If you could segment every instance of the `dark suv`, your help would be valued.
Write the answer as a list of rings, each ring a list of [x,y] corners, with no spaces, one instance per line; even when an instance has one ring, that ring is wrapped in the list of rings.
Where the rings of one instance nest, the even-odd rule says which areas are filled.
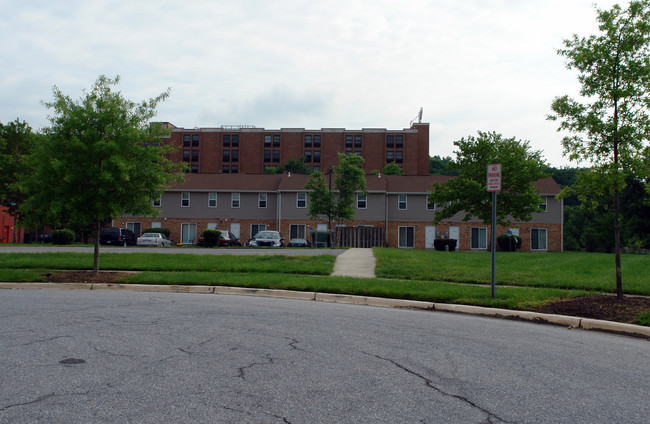
[[[124,228],[114,227],[105,227],[100,235],[100,244],[105,245],[117,245],[121,246],[136,245],[137,243],[137,238],[135,234],[130,230]]]

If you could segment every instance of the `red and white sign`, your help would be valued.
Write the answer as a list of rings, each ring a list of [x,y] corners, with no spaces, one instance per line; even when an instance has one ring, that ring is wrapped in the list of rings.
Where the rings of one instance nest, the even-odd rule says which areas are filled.
[[[501,182],[502,178],[501,169],[501,164],[491,164],[487,166],[487,191],[490,192],[496,191],[497,192],[501,190]]]

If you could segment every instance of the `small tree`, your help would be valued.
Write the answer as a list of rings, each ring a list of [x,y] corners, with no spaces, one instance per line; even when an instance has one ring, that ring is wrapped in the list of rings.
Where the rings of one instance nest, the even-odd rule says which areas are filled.
[[[347,220],[354,219],[355,213],[354,203],[357,192],[366,193],[365,176],[364,172],[359,166],[365,161],[361,156],[339,153],[339,165],[333,167],[333,171],[335,176],[334,187],[336,194],[331,190],[329,184],[325,182],[325,175],[319,171],[312,173],[305,186],[306,189],[311,190],[308,210],[312,219],[318,219],[322,216],[327,217],[329,223],[333,219],[338,223]]]
[[[25,158],[31,151],[36,136],[26,122],[21,122],[18,119],[5,125],[0,122],[0,205],[7,207],[7,212],[13,216],[18,216],[18,209],[24,199],[24,195],[20,189],[19,184],[29,172]],[[14,225],[13,241],[16,242],[16,230]]]
[[[169,96],[167,91],[152,99],[136,104],[111,89],[120,80],[100,76],[93,86],[80,100],[76,101],[65,95],[57,87],[53,88],[54,101],[44,104],[55,112],[50,120],[52,126],[46,130],[46,136],[35,147],[28,160],[34,171],[21,185],[28,197],[20,209],[28,224],[58,226],[65,222],[80,226],[93,226],[95,239],[93,274],[97,274],[99,269],[99,240],[101,221],[106,218],[125,214],[142,215],[154,215],[158,212],[152,206],[152,199],[158,198],[163,189],[170,183],[181,179],[181,164],[170,162],[165,155],[172,151],[172,146],[159,144],[161,137],[166,133],[162,126],[150,123],[158,104]]]
[[[550,107],[554,113],[547,118],[561,121],[558,130],[567,130],[574,135],[564,137],[562,142],[565,154],[572,160],[589,162],[593,165],[592,172],[599,175],[590,179],[602,181],[595,188],[597,194],[608,194],[613,204],[613,219],[617,298],[623,298],[620,251],[621,244],[620,211],[620,194],[625,184],[625,176],[647,177],[649,172],[647,158],[648,152],[647,141],[650,136],[650,123],[648,94],[650,89],[650,2],[646,0],[632,0],[626,10],[617,5],[606,11],[596,9],[600,33],[586,38],[575,35],[570,40],[564,40],[565,49],[558,50],[558,54],[567,58],[567,67],[578,71],[582,99],[575,100],[566,95],[555,99]]]
[[[538,211],[541,199],[532,183],[545,176],[544,170],[546,165],[539,151],[531,151],[529,143],[511,138],[504,138],[499,134],[493,133],[478,132],[478,137],[469,136],[453,143],[458,147],[456,165],[459,171],[459,176],[448,180],[445,184],[434,184],[434,190],[430,194],[430,201],[437,205],[434,218],[436,223],[449,218],[460,212],[466,213],[463,220],[468,221],[474,216],[486,223],[491,223],[491,193],[486,190],[487,164],[502,163],[502,189],[497,198],[497,209],[496,224],[508,226],[513,218],[518,221],[529,221],[532,217],[532,213]]]
[[[382,169],[381,173],[385,175],[404,175],[403,169],[397,164],[394,162],[392,162],[388,164]]]

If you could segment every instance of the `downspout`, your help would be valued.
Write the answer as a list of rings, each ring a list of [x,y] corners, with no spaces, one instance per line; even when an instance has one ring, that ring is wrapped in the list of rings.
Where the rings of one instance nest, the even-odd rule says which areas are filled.
[[[561,252],[564,252],[564,198],[561,199]]]
[[[384,214],[385,212],[385,247],[388,247],[388,194],[387,185],[388,181],[384,176],[385,189],[384,193],[385,197]]]
[[[277,193],[277,221],[277,229],[280,233],[281,231],[281,215],[282,211],[281,206],[281,191],[278,190]]]

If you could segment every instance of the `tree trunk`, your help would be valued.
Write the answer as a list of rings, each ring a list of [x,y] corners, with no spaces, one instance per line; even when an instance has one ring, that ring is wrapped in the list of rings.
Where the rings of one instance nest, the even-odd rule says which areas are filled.
[[[100,230],[101,224],[100,220],[96,220],[95,225],[95,232],[94,253],[94,257],[93,270],[92,275],[95,276],[99,273],[99,250]]]
[[[618,299],[623,299],[622,277],[621,266],[621,257],[620,234],[620,194],[617,184],[614,190],[614,225],[615,247],[615,257],[616,279],[616,294]]]

